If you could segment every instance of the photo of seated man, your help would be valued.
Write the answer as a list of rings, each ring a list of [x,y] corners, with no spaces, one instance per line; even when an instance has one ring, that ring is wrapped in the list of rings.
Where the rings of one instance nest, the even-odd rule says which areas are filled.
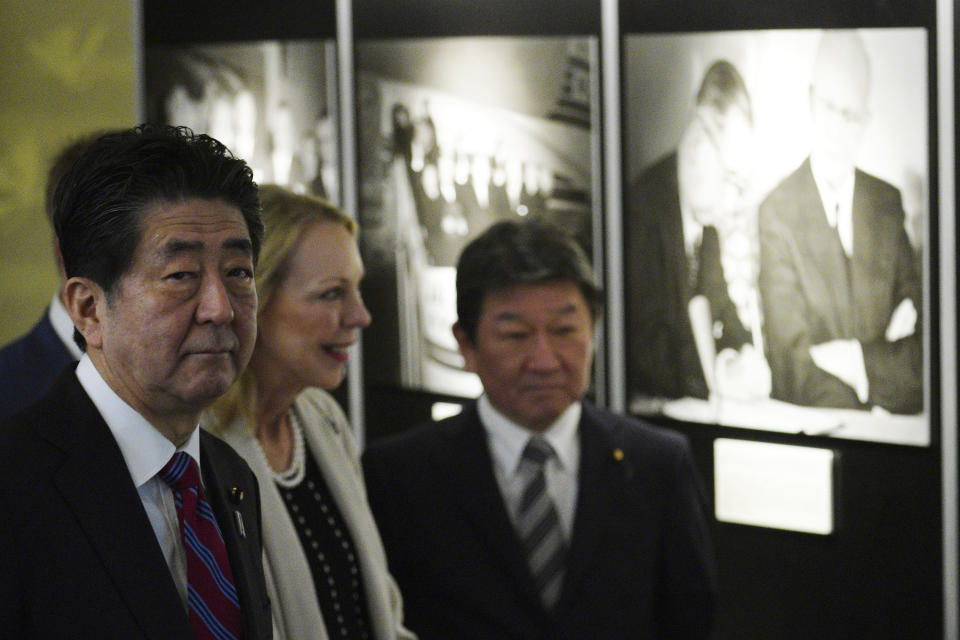
[[[626,242],[625,262],[629,310],[633,323],[628,339],[630,356],[628,364],[634,384],[652,395],[670,398],[691,397],[706,399],[713,393],[728,393],[743,397],[765,397],[769,392],[769,371],[729,293],[721,260],[720,225],[736,204],[736,173],[730,166],[735,147],[744,144],[752,133],[752,112],[749,95],[737,69],[727,60],[716,60],[706,71],[697,94],[693,116],[684,130],[678,147],[643,172],[633,186],[626,207],[624,230]]]
[[[629,408],[633,414],[724,426],[924,446],[930,443],[930,426],[925,404],[925,316],[923,273],[936,212],[930,197],[927,32],[918,28],[841,30],[815,29],[628,35],[625,41],[625,165],[631,177],[623,201],[624,363]]]
[[[900,190],[856,167],[857,153],[869,115],[870,61],[861,36],[855,32],[827,32],[820,41],[810,90],[810,106],[813,132],[810,156],[767,197],[760,207],[760,285],[773,378],[773,397],[802,405],[851,408],[879,407],[896,413],[915,413],[923,408],[922,348],[920,326],[921,281],[908,236]]]

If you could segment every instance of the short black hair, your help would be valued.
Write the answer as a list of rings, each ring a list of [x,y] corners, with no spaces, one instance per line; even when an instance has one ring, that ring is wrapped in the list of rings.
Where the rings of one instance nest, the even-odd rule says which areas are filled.
[[[713,62],[705,73],[700,85],[696,98],[696,104],[702,106],[712,106],[722,113],[726,113],[733,106],[739,107],[747,118],[749,122],[753,122],[752,108],[750,98],[744,80],[735,66],[727,60],[720,59]]]
[[[602,310],[603,291],[596,283],[589,261],[584,251],[574,238],[556,226],[532,219],[522,221],[508,220],[495,223],[465,247],[459,258],[456,279],[458,323],[471,342],[475,342],[479,315],[486,296],[519,284],[534,284],[562,281],[573,282],[579,287],[590,309],[593,319],[598,318]]]
[[[237,158],[219,141],[204,134],[196,134],[188,128],[146,124],[130,129],[108,133],[94,140],[58,182],[54,198],[54,225],[67,278],[78,276],[91,279],[110,295],[119,279],[130,266],[139,243],[143,216],[151,206],[160,203],[177,203],[192,198],[223,201],[239,210],[243,216],[252,245],[254,264],[258,257],[263,235],[258,188],[251,169],[243,160]]]
[[[61,148],[54,157],[48,170],[44,196],[45,196],[44,207],[52,229],[54,223],[55,199],[56,189],[62,176],[66,174],[89,146],[99,138],[107,133],[107,130],[99,130],[72,139]]]
[[[135,128],[103,135],[91,144],[58,183],[54,199],[54,225],[60,245],[67,277],[80,276],[90,278],[106,291],[110,291],[129,266],[139,242],[140,221],[147,209],[155,203],[175,203],[191,198],[221,200],[241,210],[257,260],[263,234],[258,189],[249,166],[243,160],[236,158],[218,141],[204,134],[196,135],[189,128],[154,125],[141,125]]]

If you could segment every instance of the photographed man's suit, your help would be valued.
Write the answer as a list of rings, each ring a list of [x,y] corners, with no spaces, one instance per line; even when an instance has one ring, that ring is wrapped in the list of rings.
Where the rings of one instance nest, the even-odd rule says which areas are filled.
[[[708,398],[708,388],[696,347],[687,304],[695,294],[704,294],[709,304],[717,353],[727,347],[738,349],[750,340],[750,334],[744,327],[728,292],[721,262],[719,237],[715,226],[704,226],[702,241],[692,260],[687,255],[684,242],[678,181],[677,153],[672,153],[645,171],[632,188],[623,227],[625,242],[625,295],[627,310],[628,379],[632,391],[648,396]]]
[[[826,407],[865,408],[875,404],[893,412],[912,413],[922,410],[922,329],[921,280],[904,225],[904,217],[899,190],[881,180],[856,169],[853,202],[853,253],[848,259],[836,231],[829,225],[808,159],[769,194],[760,207],[760,286],[768,361],[772,372],[772,397],[797,404]],[[809,352],[810,346],[836,339],[855,339],[861,342],[869,388],[869,400],[862,404],[853,388],[816,366]],[[894,311],[905,298],[911,298],[919,315],[913,335],[891,342],[884,337]]]
[[[686,441],[678,435],[584,405],[579,430],[581,449],[578,496],[562,591],[552,614],[542,604],[496,480],[487,440],[474,403],[458,416],[419,427],[390,439],[373,442],[363,457],[369,497],[386,549],[390,568],[403,593],[406,623],[422,640],[443,639],[535,640],[586,639],[703,638],[714,611],[715,581],[712,550],[704,510],[705,501]]]
[[[64,368],[75,360],[54,329],[49,318],[49,312],[45,311],[39,322],[28,332],[15,341],[0,349],[0,417],[11,415],[40,398],[50,387]]]
[[[195,636],[155,534],[114,437],[70,367],[38,404],[0,423],[4,444],[0,451],[0,638],[120,640],[192,640]],[[201,465],[205,490],[223,535],[243,617],[244,640],[268,640],[271,636],[270,610],[261,565],[260,509],[256,480],[247,466],[226,444],[201,431]]]

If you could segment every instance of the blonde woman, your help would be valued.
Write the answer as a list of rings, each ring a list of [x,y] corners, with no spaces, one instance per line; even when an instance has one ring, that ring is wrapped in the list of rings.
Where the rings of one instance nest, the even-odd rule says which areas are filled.
[[[358,289],[364,271],[356,242],[356,224],[346,214],[322,200],[268,185],[261,187],[265,236],[256,277],[259,300],[257,341],[249,367],[234,386],[209,412],[204,425],[228,442],[246,459],[259,480],[262,505],[265,571],[273,608],[275,638],[282,640],[314,640],[326,638],[374,639],[413,638],[402,625],[402,608],[397,588],[388,572],[383,547],[368,506],[355,440],[344,413],[327,391],[341,384],[351,347],[371,320]]]

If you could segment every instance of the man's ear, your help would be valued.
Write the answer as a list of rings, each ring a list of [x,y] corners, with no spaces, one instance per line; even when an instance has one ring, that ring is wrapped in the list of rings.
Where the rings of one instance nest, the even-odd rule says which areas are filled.
[[[63,289],[63,301],[75,327],[84,338],[87,344],[88,349],[92,347],[98,349],[102,347],[101,312],[106,303],[104,292],[98,284],[88,278],[78,277],[72,277],[67,280]]]
[[[476,373],[475,358],[475,348],[470,338],[457,321],[452,327],[452,331],[457,342],[461,353],[465,360],[465,364],[464,368],[468,371]]]

